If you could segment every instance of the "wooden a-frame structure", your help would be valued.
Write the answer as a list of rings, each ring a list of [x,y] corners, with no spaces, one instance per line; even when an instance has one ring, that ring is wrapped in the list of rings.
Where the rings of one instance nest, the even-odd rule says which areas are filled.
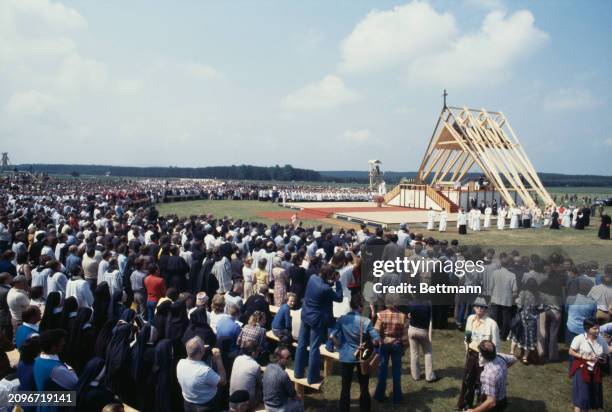
[[[502,112],[490,112],[484,109],[478,110],[465,107],[448,107],[445,102],[416,178],[416,183],[425,183],[431,186],[451,185],[461,180],[471,169],[474,165],[478,166],[494,189],[499,192],[501,198],[510,206],[517,206],[511,192],[515,192],[526,206],[534,208],[535,204],[532,195],[537,195],[548,205],[555,205],[553,199],[544,187],[508,121]]]

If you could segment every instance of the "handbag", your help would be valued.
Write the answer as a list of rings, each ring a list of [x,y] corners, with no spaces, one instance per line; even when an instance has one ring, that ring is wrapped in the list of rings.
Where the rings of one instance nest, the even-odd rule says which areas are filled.
[[[373,372],[376,372],[379,366],[380,360],[379,354],[375,352],[372,342],[369,336],[365,340],[363,330],[364,318],[360,316],[360,342],[355,354],[360,366],[360,371],[362,375],[369,375]]]

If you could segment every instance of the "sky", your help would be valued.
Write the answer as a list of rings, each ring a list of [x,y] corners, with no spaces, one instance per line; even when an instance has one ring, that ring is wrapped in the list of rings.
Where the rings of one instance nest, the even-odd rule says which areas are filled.
[[[338,0],[284,1],[259,0],[243,1],[63,0],[0,0],[0,150],[8,151],[12,163],[67,163],[139,166],[290,165],[319,170],[367,170],[368,159],[381,159],[383,171],[415,171],[419,166],[442,106],[442,91],[447,88],[449,105],[501,111],[506,115],[538,172],[612,175],[612,118],[609,114],[612,67],[612,1],[547,0],[367,1]]]

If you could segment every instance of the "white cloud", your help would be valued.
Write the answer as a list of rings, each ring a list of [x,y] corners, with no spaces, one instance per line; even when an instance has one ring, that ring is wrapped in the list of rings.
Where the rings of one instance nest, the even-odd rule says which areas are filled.
[[[347,130],[340,135],[340,139],[346,142],[351,143],[367,143],[373,140],[372,134],[369,130],[365,129],[361,129],[359,130]]]
[[[579,110],[587,110],[598,106],[603,103],[593,95],[590,90],[584,89],[579,89],[563,88],[554,91],[545,96],[543,102],[543,106],[545,110],[552,111]]]
[[[479,30],[475,32],[461,33],[457,30],[454,17],[448,13],[439,13],[428,4],[415,1],[404,6],[396,7],[389,11],[372,11],[360,22],[341,44],[342,58],[339,69],[349,72],[365,73],[396,68],[405,74],[408,84],[424,83],[437,86],[462,87],[478,84],[499,82],[510,74],[513,67],[547,43],[549,35],[536,27],[532,13],[526,10],[521,10],[509,15],[501,10],[490,11],[485,17]]]
[[[37,90],[28,90],[30,91],[21,92],[13,94],[8,101],[5,107],[6,112],[10,115],[15,116],[37,116],[45,112],[52,107],[60,103],[60,99],[50,95],[41,92]]]
[[[84,58],[75,53],[62,60],[57,76],[57,84],[63,90],[75,94],[80,94],[84,92],[98,92],[104,90],[107,84],[108,78],[108,71],[106,65],[95,60]]]
[[[513,66],[523,58],[530,55],[545,44],[548,40],[548,35],[534,26],[534,17],[529,11],[523,10],[508,16],[502,11],[496,11],[489,13],[485,18],[481,28],[476,34],[468,34],[458,38],[449,49],[417,59],[410,65],[407,71],[408,80],[418,82],[425,81],[432,84],[454,87],[462,87],[477,84],[493,83],[501,81],[509,75]]]
[[[199,63],[186,63],[179,66],[188,74],[196,78],[211,80],[219,79],[223,77],[221,73],[214,68],[210,66]]]
[[[307,111],[333,108],[357,101],[361,98],[357,93],[347,87],[342,79],[334,75],[327,75],[320,81],[306,86],[286,96],[283,101],[283,106],[290,110],[301,111]]]
[[[409,61],[430,51],[445,48],[456,34],[455,20],[453,16],[448,13],[438,13],[429,4],[416,1],[406,5],[394,7],[391,11],[371,11],[362,21],[358,23],[348,37],[344,39],[341,45],[342,61],[339,68],[346,72],[367,72],[387,69]]]
[[[612,138],[608,138],[606,139],[605,139],[603,143],[604,143],[604,145],[612,147]]]
[[[55,29],[64,30],[68,30],[83,29],[87,27],[87,22],[80,13],[74,9],[65,6],[58,2],[51,2],[48,0],[7,0],[14,9],[14,10],[21,14],[22,18],[32,18],[41,23]]]
[[[47,0],[2,0],[0,4],[0,60],[19,61],[23,59],[62,55],[73,52],[75,48],[74,41],[68,37],[69,33],[86,28],[88,23],[76,10],[66,7],[60,3],[52,3]]]

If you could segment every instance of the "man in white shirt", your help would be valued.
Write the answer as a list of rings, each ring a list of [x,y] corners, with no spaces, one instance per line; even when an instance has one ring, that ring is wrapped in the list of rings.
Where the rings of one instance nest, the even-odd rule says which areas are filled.
[[[13,330],[17,331],[17,328],[22,322],[21,314],[30,304],[30,300],[26,292],[27,282],[26,276],[18,275],[13,280],[13,286],[7,294],[7,304],[11,313]]]
[[[207,363],[202,360],[206,351],[205,345],[202,339],[196,336],[187,341],[186,345],[187,358],[179,361],[177,365],[177,379],[180,384],[186,410],[195,410],[198,406],[202,407],[206,407],[212,410],[217,410],[217,398],[218,388],[226,385],[226,373],[221,358],[221,352],[216,348],[212,348],[212,362],[216,364],[217,373]]]
[[[229,393],[233,393],[238,390],[245,390],[249,392],[250,405],[253,409],[262,401],[262,372],[260,366],[255,359],[259,356],[260,350],[258,346],[254,343],[250,343],[241,349],[243,354],[237,357],[234,362],[231,376]]]

